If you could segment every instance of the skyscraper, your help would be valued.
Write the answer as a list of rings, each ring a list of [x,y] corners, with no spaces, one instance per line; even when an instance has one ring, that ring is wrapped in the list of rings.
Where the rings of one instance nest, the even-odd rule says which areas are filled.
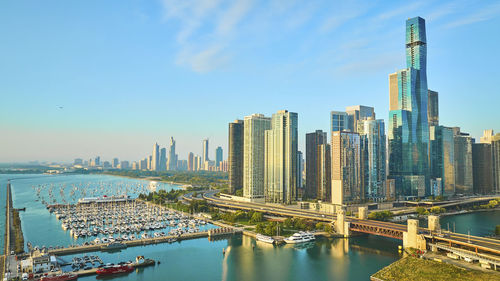
[[[216,148],[216,158],[215,165],[218,170],[220,167],[220,165],[223,159],[223,153],[222,146],[221,148],[220,146]]]
[[[429,126],[438,126],[439,124],[439,115],[438,96],[438,92],[430,90],[428,90],[428,118]]]
[[[298,117],[297,113],[289,112],[286,110],[281,110],[272,115],[271,128],[265,132],[265,201],[275,203],[283,203],[290,204],[297,199],[297,163],[298,141]]]
[[[346,202],[351,201],[356,201],[361,199],[361,171],[360,138],[358,133],[343,131],[332,132],[331,143],[331,173],[332,187],[331,196],[332,196],[331,203],[338,205],[342,205]]]
[[[117,168],[119,163],[119,159],[117,158],[113,158],[112,162],[112,166],[113,168]]]
[[[349,128],[349,118],[347,113],[345,112],[335,111],[331,111],[330,116],[330,132],[348,130]]]
[[[407,68],[389,75],[390,97],[389,128],[388,136],[389,142],[389,177],[395,179],[396,189],[396,194],[400,196],[424,196],[430,193],[429,162],[429,135],[428,112],[428,93],[426,71],[426,59],[427,55],[425,21],[420,16],[406,20],[406,54]],[[418,192],[424,189],[424,194]]]
[[[264,185],[265,151],[265,132],[271,128],[271,119],[261,114],[253,114],[244,118],[244,141],[243,174],[243,196],[252,200],[264,198]]]
[[[189,151],[187,163],[187,167],[188,171],[194,171],[194,155],[191,151],[190,153]]]
[[[303,184],[302,176],[304,167],[304,162],[303,155],[302,151],[297,151],[297,188],[302,188]]]
[[[160,170],[159,169],[159,145],[156,143],[155,143],[152,154],[151,165],[151,170],[156,171]]]
[[[346,112],[348,116],[348,129],[352,132],[358,132],[358,123],[363,120],[369,119],[369,118],[373,119],[377,118],[375,116],[374,108],[372,107],[365,106],[359,105],[355,105],[357,106],[350,106],[346,107]]]
[[[474,140],[470,135],[466,133],[460,132],[460,128],[456,127],[454,131],[454,144],[455,166],[455,185],[456,193],[469,195],[473,194],[473,164],[472,147]]]
[[[173,137],[171,137],[170,142],[169,155],[167,163],[167,166],[168,170],[172,171],[177,169],[177,162],[178,158],[176,152],[176,143]]]
[[[209,161],[209,142],[208,138],[203,140],[202,158],[202,166],[206,165],[205,164],[205,162]]]
[[[244,142],[244,124],[243,120],[236,120],[233,122],[229,123],[228,144],[228,152],[229,172],[228,176],[229,180],[229,192],[233,194],[239,189],[243,188],[243,164]]]
[[[304,196],[309,199],[317,199],[326,200],[319,195],[322,188],[322,182],[319,181],[322,177],[321,172],[321,163],[319,158],[320,154],[320,146],[327,143],[327,134],[321,130],[317,130],[314,132],[306,134],[306,175],[305,192]]]
[[[473,168],[473,186],[475,194],[490,194],[494,192],[493,185],[493,173],[492,156],[491,143],[474,143],[472,146]]]
[[[161,148],[160,153],[160,158],[159,169],[160,171],[164,171],[166,170],[167,160],[166,152],[166,148]]]
[[[379,198],[385,196],[386,178],[386,144],[385,125],[383,119],[375,120],[371,117],[370,119],[360,120],[358,126],[358,133],[360,133],[362,170],[362,191],[361,195],[364,199],[366,194],[367,198],[373,199]]]

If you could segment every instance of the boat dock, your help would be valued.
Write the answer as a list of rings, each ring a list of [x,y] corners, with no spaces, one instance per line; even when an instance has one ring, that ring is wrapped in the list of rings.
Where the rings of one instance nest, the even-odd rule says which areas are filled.
[[[150,266],[154,266],[156,263],[156,261],[151,259],[145,259],[142,263],[136,262],[131,264],[134,268],[138,268]],[[79,277],[84,276],[94,275],[98,273],[95,272],[100,268],[91,268],[93,269],[81,270],[80,270],[73,272],[72,273],[79,276]]]
[[[124,241],[120,242],[128,247],[139,246],[162,243],[172,242],[173,240],[177,241],[193,239],[208,237],[208,231],[203,231],[205,232],[189,233],[183,234],[179,236],[167,236],[150,238],[146,238],[129,241]],[[109,243],[107,244],[99,244],[83,246],[69,247],[58,249],[52,249],[48,251],[49,254],[58,255],[65,255],[98,251],[105,251],[109,249],[104,249],[101,247],[111,244]]]

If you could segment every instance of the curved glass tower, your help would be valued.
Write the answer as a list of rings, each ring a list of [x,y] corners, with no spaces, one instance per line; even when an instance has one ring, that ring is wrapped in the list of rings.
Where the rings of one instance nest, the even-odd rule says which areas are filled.
[[[426,42],[425,20],[419,16],[406,20],[406,54],[407,68],[389,75],[390,89],[389,135],[389,178],[396,179],[396,196],[415,196],[422,197],[430,194],[429,177],[429,137],[428,112],[428,92],[426,70],[427,49]]]

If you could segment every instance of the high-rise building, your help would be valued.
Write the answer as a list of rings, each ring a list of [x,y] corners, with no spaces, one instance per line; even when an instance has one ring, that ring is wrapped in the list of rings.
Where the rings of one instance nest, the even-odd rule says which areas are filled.
[[[74,160],[74,165],[82,165],[83,164],[83,160],[81,158],[77,158],[75,159]]]
[[[429,160],[429,135],[428,112],[428,92],[426,70],[426,62],[427,54],[425,23],[424,19],[416,17],[406,20],[406,54],[407,68],[389,75],[390,101],[388,142],[389,146],[389,178],[395,179],[396,187],[396,194],[400,196],[424,196],[430,193]],[[424,190],[423,195],[419,191]]]
[[[491,153],[492,185],[492,193],[496,193],[496,194],[500,193],[500,133],[494,134],[493,130],[484,130],[484,136],[480,138],[481,143],[491,144]]]
[[[374,109],[375,108],[371,107],[359,105],[355,105],[357,106],[350,106],[346,107],[346,112],[348,116],[348,129],[352,132],[358,132],[358,123],[363,120],[368,119],[376,119]]]
[[[349,117],[347,113],[345,112],[335,111],[331,111],[330,116],[330,132],[348,130],[349,128]]]
[[[145,158],[141,160],[139,165],[139,169],[142,170],[147,170],[148,168],[148,158]],[[117,166],[118,168],[118,165]]]
[[[470,135],[466,133],[460,132],[460,128],[456,127],[458,128],[454,128],[454,145],[455,167],[455,190],[457,194],[462,194],[469,195],[473,194],[473,164],[472,147],[474,140]]]
[[[489,194],[494,193],[493,184],[493,178],[492,151],[490,143],[474,143],[472,146],[473,170],[473,186],[475,194]]]
[[[244,132],[243,181],[243,196],[252,200],[264,198],[264,180],[265,158],[265,132],[271,128],[271,119],[261,114],[253,114],[244,118]]]
[[[138,162],[137,161],[133,161],[132,164],[132,170],[138,170],[139,168]]]
[[[304,197],[311,199],[317,199],[326,200],[319,195],[322,188],[322,182],[319,180],[324,177],[321,173],[321,164],[319,157],[321,156],[320,151],[320,146],[327,143],[327,134],[321,130],[317,130],[314,132],[306,134],[306,181],[305,186]]]
[[[158,171],[159,169],[159,146],[156,142],[153,148],[151,163],[151,167],[150,169],[154,171]]]
[[[345,131],[332,132],[331,143],[331,173],[332,187],[331,196],[332,196],[331,203],[338,205],[342,205],[347,202],[358,201],[360,200],[362,196],[360,187],[362,183],[361,178],[361,172],[360,138],[358,133],[356,133]]]
[[[438,92],[430,90],[428,90],[428,118],[429,126],[438,126],[439,124],[439,113],[438,96]]]
[[[229,123],[228,144],[228,166],[229,172],[228,176],[229,180],[229,192],[233,194],[239,189],[243,189],[243,165],[244,143],[244,124],[243,120],[236,120],[233,122]]]
[[[358,128],[357,130],[360,135],[361,151],[362,179],[361,194],[362,198],[368,198],[373,199],[385,197],[386,179],[386,140],[384,119],[375,120],[371,118],[358,121]]]
[[[205,162],[209,161],[209,142],[208,138],[203,140],[202,158],[201,162],[202,160],[203,165],[205,165]]]
[[[167,165],[167,161],[166,148],[161,148],[160,151],[159,166],[159,170],[162,171],[166,171]]]
[[[455,150],[454,129],[449,127],[439,126],[430,126],[430,165],[431,163],[430,172],[430,176],[433,180],[433,185],[441,184],[439,195],[448,196],[453,196],[455,193],[455,174],[456,170],[455,165]],[[433,191],[431,194],[436,195],[437,193]]]
[[[178,158],[176,152],[176,143],[173,137],[170,138],[170,143],[169,154],[167,162],[167,167],[169,171],[172,171],[177,169],[177,164]]]
[[[191,152],[189,152],[187,162],[187,167],[188,171],[194,171],[194,154]]]
[[[301,151],[297,151],[297,188],[302,188],[303,186],[302,176],[304,168],[304,163],[303,154]]]
[[[331,151],[330,144],[326,143],[318,145],[317,156],[317,166],[318,170],[317,175],[317,199],[321,200],[324,202],[331,202],[331,188],[332,184],[331,177]]]
[[[129,161],[121,161],[120,164],[120,169],[127,170],[130,168],[129,165]]]
[[[100,156],[96,156],[95,158],[94,165],[97,166],[101,166]]]
[[[222,162],[223,158],[223,153],[222,146],[221,148],[220,146],[216,148],[216,155],[215,166],[218,170],[220,167],[220,163]]]
[[[187,160],[177,160],[177,164],[176,167],[177,167],[176,169],[180,171],[186,171],[187,169]]]
[[[113,168],[117,168],[119,163],[119,159],[117,158],[113,158],[112,162],[112,166]]]
[[[290,204],[297,199],[297,185],[298,181],[297,176],[298,129],[298,117],[297,113],[289,112],[286,110],[281,110],[272,115],[271,128],[265,132],[265,198],[266,202]]]

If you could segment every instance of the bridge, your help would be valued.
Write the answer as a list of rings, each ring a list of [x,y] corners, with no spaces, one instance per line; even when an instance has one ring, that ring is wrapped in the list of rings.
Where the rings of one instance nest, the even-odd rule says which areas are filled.
[[[408,220],[408,225],[395,223],[371,220],[367,220],[367,211],[366,207],[360,207],[359,218],[345,216],[345,212],[341,210],[335,214],[324,214],[310,210],[294,209],[283,206],[249,202],[242,202],[223,199],[215,196],[215,191],[204,193],[203,198],[213,205],[223,208],[241,210],[256,210],[267,214],[288,217],[296,217],[326,222],[334,222],[337,232],[348,238],[351,232],[364,233],[396,239],[403,241],[404,247],[410,247],[424,250],[437,243],[444,243],[450,248],[471,251],[477,254],[488,254],[494,259],[500,260],[500,240],[463,234],[450,232],[441,230],[438,216],[429,216],[429,228],[419,227],[418,220]],[[194,199],[187,196],[184,199],[189,201]],[[440,250],[446,250],[442,246]]]

